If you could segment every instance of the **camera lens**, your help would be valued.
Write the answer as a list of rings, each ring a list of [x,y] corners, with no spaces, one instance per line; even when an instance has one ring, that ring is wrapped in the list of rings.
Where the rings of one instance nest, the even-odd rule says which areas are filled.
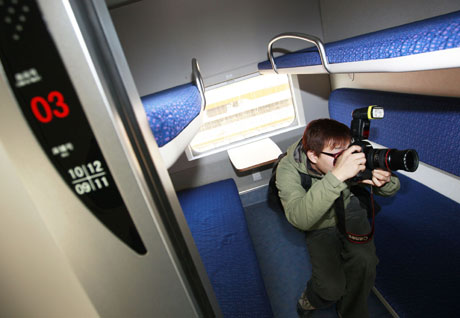
[[[419,159],[418,154],[414,149],[404,150],[399,151],[395,149],[391,149],[389,154],[388,159],[389,166],[391,170],[402,170],[406,171],[413,172],[418,168],[419,163]]]
[[[382,169],[395,171],[396,170],[402,170],[406,171],[413,172],[417,169],[419,164],[419,160],[418,153],[413,149],[404,150],[390,149],[371,149],[366,155],[367,163],[370,169],[380,168]]]

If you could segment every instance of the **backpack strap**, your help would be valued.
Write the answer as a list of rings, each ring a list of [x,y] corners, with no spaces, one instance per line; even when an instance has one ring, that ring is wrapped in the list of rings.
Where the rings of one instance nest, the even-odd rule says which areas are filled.
[[[272,173],[269,181],[268,190],[268,202],[270,206],[276,210],[278,210],[282,209],[281,201],[280,200],[277,187],[276,184],[276,173],[278,165],[282,158],[286,156],[287,155],[286,151],[278,156],[278,158],[274,163],[272,169]]]
[[[312,181],[311,177],[307,174],[300,172],[299,172],[301,179],[301,184],[303,188],[307,191],[309,190],[312,184]]]
[[[269,181],[268,191],[268,195],[269,203],[273,208],[282,208],[281,202],[279,198],[278,191],[276,184],[276,173],[278,165],[282,158],[283,158],[288,154],[285,152],[280,154],[277,160],[273,164],[271,177]],[[299,172],[301,179],[301,185],[307,192],[311,186],[312,182],[311,177],[307,174]]]

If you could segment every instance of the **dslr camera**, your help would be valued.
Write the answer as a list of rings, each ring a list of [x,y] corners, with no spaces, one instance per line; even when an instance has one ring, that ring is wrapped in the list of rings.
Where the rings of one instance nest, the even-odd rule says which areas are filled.
[[[378,168],[390,171],[401,170],[413,172],[418,168],[419,162],[419,157],[417,152],[413,149],[402,150],[392,149],[374,149],[370,143],[364,139],[369,139],[370,124],[370,120],[377,119],[382,119],[384,116],[384,111],[383,107],[376,106],[372,106],[356,109],[352,113],[351,131],[352,139],[351,145],[357,145],[361,147],[366,159],[366,169],[355,176],[351,181],[357,181],[369,179],[372,179],[372,170]]]

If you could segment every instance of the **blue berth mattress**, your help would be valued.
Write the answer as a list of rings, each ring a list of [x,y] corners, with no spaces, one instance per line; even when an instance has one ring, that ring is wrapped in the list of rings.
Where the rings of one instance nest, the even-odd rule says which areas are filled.
[[[460,149],[458,141],[460,134],[460,98],[455,98],[407,94],[355,89],[338,89],[331,93],[329,101],[329,113],[331,118],[340,121],[349,126],[351,122],[351,113],[354,109],[374,105],[384,106],[385,115],[384,119],[371,121],[370,140],[386,147],[401,149],[417,149],[420,161],[460,177]]]
[[[395,311],[402,317],[459,317],[460,303],[458,299],[460,282],[460,242],[458,234],[460,227],[460,205],[423,185],[400,174],[401,189],[396,196],[389,198],[376,197],[377,202],[382,206],[382,211],[376,219],[375,231],[375,242],[380,262],[377,269],[376,287]]]
[[[367,34],[327,44],[325,46],[328,62],[332,64],[374,60],[378,60],[401,57],[423,53],[438,51],[460,47],[460,11],[452,13]],[[274,58],[278,69],[299,67],[321,65],[321,61],[316,48],[311,48]],[[268,60],[258,64],[259,70],[270,70],[273,68]],[[459,58],[452,61],[455,65],[449,67],[456,67],[460,66]],[[416,65],[416,69],[430,69],[422,66]]]
[[[192,84],[186,84],[145,96],[141,98],[147,117],[152,132],[159,147],[163,146],[172,140],[200,113],[202,102],[200,93],[197,87]]]
[[[379,197],[374,198],[383,208],[376,219],[375,232],[375,242],[380,263],[377,268],[376,288],[383,296],[400,317],[457,317],[460,310],[460,303],[458,299],[458,287],[460,283],[460,242],[458,235],[460,224],[460,204],[418,182],[398,173],[401,183],[401,188],[395,196],[389,198]],[[350,89],[340,89],[332,92],[329,101],[330,117],[349,125],[351,120],[351,113],[354,109],[376,104],[385,107],[385,119],[371,121],[370,139],[382,145],[400,149],[413,148],[418,150],[421,161],[460,177],[458,137],[460,133],[460,98],[453,98]]]
[[[235,183],[232,178],[196,188],[178,192],[178,197],[191,232],[220,306],[224,317],[272,317],[271,309],[260,272],[254,249],[248,231],[243,209]]]

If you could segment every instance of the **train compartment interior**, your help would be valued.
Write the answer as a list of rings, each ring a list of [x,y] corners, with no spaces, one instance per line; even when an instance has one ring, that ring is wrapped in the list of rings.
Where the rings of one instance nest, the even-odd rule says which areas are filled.
[[[0,291],[0,315],[87,316],[168,315],[172,317],[297,317],[296,303],[312,273],[304,233],[288,223],[281,206],[270,203],[268,185],[276,158],[301,137],[308,122],[320,118],[331,118],[350,126],[352,110],[377,104],[385,109],[385,118],[372,122],[369,140],[375,148],[416,149],[421,162],[416,172],[397,171],[402,187],[395,197],[375,199],[382,209],[376,218],[374,239],[379,260],[375,284],[368,301],[370,317],[455,317],[460,310],[457,287],[460,283],[460,241],[456,235],[460,222],[460,87],[460,5],[457,0],[429,1],[326,0],[290,1],[178,1],[122,0],[60,1],[55,7],[45,0],[6,4],[0,0],[0,9],[12,38],[2,37],[0,78],[3,109],[0,113],[0,160],[6,181],[1,183],[2,213],[6,226],[0,249],[6,260],[0,278],[11,292]],[[35,54],[24,49],[17,58],[4,43],[22,41],[22,30],[8,28],[16,16],[44,21],[36,33],[49,37]],[[28,58],[53,64],[57,71],[37,74],[38,67],[27,66],[27,74],[20,68]],[[52,85],[62,87],[73,116],[78,105],[81,122],[70,122],[60,89],[51,90],[46,76],[53,77]],[[335,306],[314,312],[313,317],[337,317]],[[33,271],[19,264],[30,263],[39,258]],[[32,301],[38,287],[47,291]],[[35,81],[44,86],[28,91]],[[24,298],[23,309],[14,302]],[[80,147],[89,152],[77,157]],[[60,108],[52,108],[55,97]],[[31,232],[25,239],[18,233]]]
[[[380,7],[391,21],[383,21],[375,7],[353,5],[346,9],[336,1],[319,2],[309,13],[302,12],[302,20],[295,14],[289,14],[289,21],[282,21],[278,25],[260,20],[260,27],[272,30],[258,47],[268,48],[269,57],[274,60],[258,63],[258,70],[261,74],[284,73],[296,78],[297,103],[301,105],[304,124],[315,118],[326,117],[337,119],[348,125],[353,108],[375,104],[388,108],[388,118],[372,131],[376,142],[388,147],[427,149],[420,159],[424,165],[442,170],[450,176],[444,181],[459,187],[458,167],[447,167],[443,164],[455,157],[456,148],[452,122],[458,115],[458,99],[444,99],[418,95],[388,94],[358,89],[379,89],[397,92],[460,97],[459,89],[450,84],[450,77],[459,78],[458,63],[460,41],[458,12],[440,11],[438,15],[425,16],[416,10],[411,18],[396,17],[396,8]],[[272,166],[268,164],[240,170],[231,155],[234,149],[219,152],[190,161],[183,155],[169,171],[188,221],[223,311],[230,317],[242,310],[249,314],[253,310],[263,316],[296,317],[294,305],[309,276],[308,254],[303,245],[303,236],[284,221],[281,213],[267,203],[267,185]],[[376,241],[381,258],[374,296],[369,299],[372,317],[400,316],[409,317],[429,316],[442,313],[447,316],[458,310],[445,302],[455,283],[442,286],[443,296],[428,292],[429,286],[420,286],[418,277],[423,277],[430,281],[437,275],[431,268],[443,268],[447,276],[454,275],[450,266],[441,261],[443,255],[449,254],[453,263],[458,262],[459,255],[448,252],[449,234],[446,234],[445,249],[432,248],[440,254],[429,261],[423,259],[424,248],[407,263],[391,252],[397,250],[404,254],[424,240],[420,235],[436,236],[437,231],[454,233],[459,211],[459,197],[452,191],[441,190],[442,186],[433,184],[421,172],[415,180],[401,175],[404,189],[397,199],[382,202],[383,207],[389,211],[378,219]],[[247,56],[243,61],[257,60],[256,56],[244,49],[237,51],[231,48],[233,41],[252,43],[251,48],[261,41],[244,34],[234,41],[232,31],[227,30],[227,41],[218,48],[197,48],[196,53],[203,61],[204,79],[212,89],[213,83],[225,81],[228,85],[240,74],[245,75],[253,66],[235,62],[239,54]],[[214,247],[229,256],[240,254],[239,243],[231,244],[245,236],[240,233],[249,232],[248,240],[254,247],[254,251],[241,258],[246,270],[256,270],[255,279],[262,275],[265,288],[260,289],[260,282],[244,279],[244,273],[238,271],[238,265],[229,264],[242,280],[235,288],[234,283],[239,278],[225,277],[225,272],[232,272],[224,265],[226,257],[212,258]],[[282,49],[275,48],[269,37],[280,33],[285,35],[275,39],[294,38],[297,33],[282,33],[293,29],[312,34],[318,34],[327,41],[322,58],[315,47],[297,52],[299,42],[284,39]],[[140,34],[133,40],[124,28],[130,8],[113,11],[115,24],[121,31],[121,41],[128,46],[127,57],[138,55],[136,40],[142,43],[147,51],[152,49]],[[217,208],[219,200],[228,200],[233,192],[233,201],[240,202],[232,190],[219,193],[218,189],[229,183],[235,184],[241,194],[246,222],[234,224],[242,213],[240,208],[233,209],[234,219],[228,220],[223,208]],[[305,125],[298,128],[270,136],[282,151],[300,135]],[[436,217],[437,208],[421,209],[432,204],[443,206],[443,218],[427,232],[419,233],[417,229],[424,228],[423,221]],[[232,51],[226,65],[234,63],[232,71],[225,70],[206,56],[215,57],[214,50]],[[259,297],[258,301],[245,297],[253,306],[242,303],[234,307],[224,295],[237,295],[249,290]],[[149,81],[145,65],[134,62],[133,72],[143,90]],[[218,36],[209,29],[194,37],[197,41]],[[239,18],[237,30],[259,18],[257,14],[249,19]],[[426,131],[427,135],[422,134],[423,127],[429,126],[432,120],[440,126]],[[440,58],[426,56],[432,51],[451,54]],[[182,48],[186,44],[164,39],[165,46],[178,45]],[[433,305],[434,298],[439,299],[439,304],[428,308],[424,305],[430,298]],[[434,146],[441,137],[448,140],[436,151]],[[378,17],[377,23],[369,26],[368,15]],[[270,305],[263,302],[267,292],[271,305],[271,313],[265,312]],[[407,242],[406,252],[399,250],[399,242]],[[335,316],[332,310],[322,313],[322,317]],[[428,158],[438,155],[441,166]],[[199,27],[204,28],[210,21],[206,17]],[[342,91],[341,87],[353,87],[359,90]],[[243,152],[245,156],[255,156],[246,148]],[[258,258],[255,266],[251,260],[254,253]],[[299,65],[311,61],[310,68]],[[221,22],[230,24],[228,15]],[[443,220],[450,220],[449,231]],[[215,234],[216,227],[222,231],[220,236]],[[205,243],[208,234],[213,244]],[[156,62],[150,62],[151,67],[157,69]],[[210,197],[216,198],[214,203],[208,203]],[[364,28],[370,35],[361,35]],[[433,85],[424,82],[428,77]],[[441,118],[440,112],[445,112],[446,117]],[[429,184],[431,189],[417,182]],[[281,55],[273,59],[270,54]],[[414,267],[421,269],[415,274]],[[350,15],[340,14],[345,10]],[[231,102],[226,111],[231,111]],[[427,200],[418,200],[421,195]],[[426,266],[415,266],[417,262]],[[397,57],[404,59],[397,63]],[[416,126],[405,124],[415,122]],[[220,195],[227,199],[217,199]]]

